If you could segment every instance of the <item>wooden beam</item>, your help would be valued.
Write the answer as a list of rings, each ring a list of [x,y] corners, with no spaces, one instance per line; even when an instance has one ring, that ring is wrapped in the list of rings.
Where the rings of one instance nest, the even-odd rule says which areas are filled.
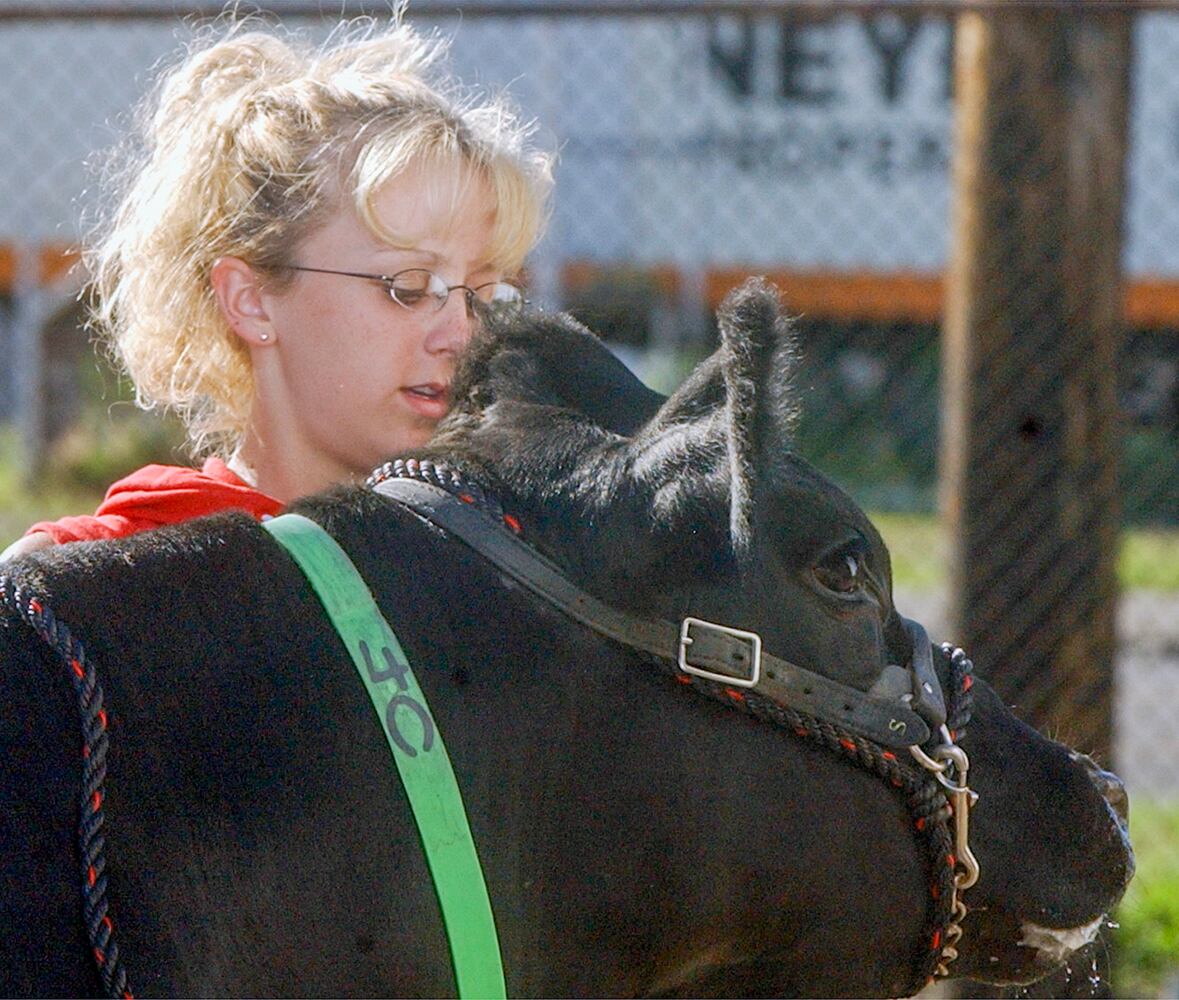
[[[38,287],[51,285],[69,277],[80,260],[80,252],[75,245],[57,241],[51,241],[37,245],[35,248],[22,250],[10,243],[0,243],[0,294],[11,295],[16,293],[19,275],[21,281],[33,279]],[[35,260],[26,262],[21,257],[22,252],[35,256]],[[27,262],[31,267],[27,274],[23,270]]]
[[[937,273],[770,269],[753,267],[710,270],[706,277],[706,302],[714,310],[726,294],[752,274],[763,274],[780,289],[786,308],[792,315],[870,322],[917,322],[935,324],[940,321],[943,309],[943,279]]]
[[[951,543],[952,606],[957,638],[975,658],[977,668],[1027,720],[1088,751],[1108,756],[1111,740],[1118,489],[1118,415],[1114,384],[1123,306],[1120,264],[1131,18],[1122,12],[1018,9],[1000,14],[972,12],[958,18],[956,59],[957,131],[953,165],[953,239],[948,273],[943,358],[942,497]]]
[[[789,313],[815,319],[854,322],[941,324],[945,313],[945,278],[942,272],[806,269],[750,264],[725,266],[707,271],[704,278],[704,305],[714,311],[726,294],[752,275],[763,275],[780,289]],[[1119,304],[1121,321],[1128,329],[1153,329],[1179,332],[1179,279],[1163,276],[1146,276],[1124,282]],[[575,260],[564,263],[561,272],[565,290],[584,290],[594,284],[643,280],[661,294],[675,295],[684,278],[672,264],[656,264],[648,267]]]

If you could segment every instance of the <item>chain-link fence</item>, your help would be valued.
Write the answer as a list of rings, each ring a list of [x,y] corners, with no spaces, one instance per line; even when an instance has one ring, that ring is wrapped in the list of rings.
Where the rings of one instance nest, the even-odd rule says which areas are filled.
[[[968,197],[988,198],[955,170],[955,112],[962,113],[962,21],[954,5],[911,2],[535,4],[413,5],[409,20],[453,36],[452,63],[467,84],[508,89],[560,149],[555,216],[530,269],[533,299],[571,309],[609,339],[650,383],[667,389],[712,345],[711,310],[742,275],[769,274],[798,320],[804,358],[796,382],[802,413],[799,447],[906,540],[912,514],[932,514],[965,501],[948,480],[947,397],[957,377],[947,358],[948,314],[968,329],[989,306],[963,255]],[[1077,711],[1112,694],[1113,756],[1132,793],[1174,831],[1179,807],[1179,572],[1164,553],[1179,554],[1179,67],[1179,4],[1038,4],[1048,44],[1033,54],[1043,79],[1003,84],[996,56],[981,72],[995,74],[989,151],[1002,189],[1042,203],[1024,217],[1018,204],[990,230],[991,259],[1018,257],[1033,243],[1042,262],[1019,274],[1023,304],[1001,309],[1007,327],[990,369],[976,371],[972,427],[996,431],[978,463],[1004,453],[1001,419],[1014,420],[1021,446],[998,485],[1037,463],[1070,466],[1068,482],[1044,481],[992,517],[994,531],[1025,540],[995,565],[948,565],[963,554],[942,531],[918,533],[908,543],[944,552],[940,569],[906,578],[897,603],[945,639],[962,628],[962,610],[945,597],[956,573],[990,572],[988,587],[1008,587],[1028,616],[1009,641],[1047,662],[1039,689],[1026,675],[1007,696],[1027,704],[1072,690]],[[93,206],[92,178],[82,164],[111,142],[154,71],[195,29],[175,13],[182,3],[0,4],[0,70],[6,102],[0,117],[0,339],[0,419],[18,423],[32,440],[68,422],[68,408],[42,406],[42,387],[88,350],[84,338],[52,318],[71,304],[78,278],[66,270]],[[1080,631],[1103,605],[1087,587],[1114,560],[1117,535],[1100,535],[1110,517],[1123,527],[1114,670],[1086,651],[1069,673],[1068,636],[1051,632],[1052,620]],[[1103,469],[1075,458],[1093,447],[1094,422],[1112,443],[1114,479],[1102,504],[1070,522],[1068,498],[1096,489]],[[289,27],[319,37],[331,28],[310,3],[269,3]],[[1057,349],[1102,303],[1114,303],[1108,322],[1063,361]],[[1093,560],[1037,542],[1100,536]],[[1179,844],[1147,844],[1147,855],[1169,857],[1171,886],[1179,894]],[[1092,206],[1113,199],[1112,224],[1096,237],[1086,227]],[[1003,104],[1029,90],[1050,104],[1022,115]],[[1113,48],[1085,48],[1101,30],[1125,33]],[[1167,972],[1120,986],[1126,993],[1156,988]],[[1113,274],[1089,261],[1093,249],[1112,248]],[[1097,94],[1104,102],[1079,111],[1049,103],[1083,101]],[[1079,391],[1070,373],[1087,365],[1093,385]],[[1089,404],[1108,390],[1108,422]],[[1153,918],[1179,950],[1179,928]],[[1056,190],[1034,188],[1043,178],[1063,180]],[[1086,114],[1114,123],[1104,132]]]

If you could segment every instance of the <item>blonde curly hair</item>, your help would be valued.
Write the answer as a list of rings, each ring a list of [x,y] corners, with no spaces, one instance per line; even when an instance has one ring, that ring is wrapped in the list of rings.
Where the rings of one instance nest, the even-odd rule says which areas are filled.
[[[374,235],[396,246],[405,246],[377,220],[372,204],[384,184],[413,164],[454,164],[487,181],[496,204],[490,264],[507,274],[517,271],[543,231],[553,158],[532,143],[533,130],[502,97],[480,98],[461,92],[453,78],[438,69],[446,49],[444,40],[423,37],[401,22],[399,9],[386,26],[368,18],[345,22],[319,47],[257,19],[222,18],[202,32],[141,105],[133,148],[117,150],[108,175],[110,216],[98,225],[84,255],[92,280],[91,324],[133,383],[140,406],[174,410],[186,424],[193,452],[231,453],[246,432],[253,390],[250,356],[221,314],[208,277],[215,259],[239,256],[277,288],[292,278],[286,266],[296,246],[348,200]]]

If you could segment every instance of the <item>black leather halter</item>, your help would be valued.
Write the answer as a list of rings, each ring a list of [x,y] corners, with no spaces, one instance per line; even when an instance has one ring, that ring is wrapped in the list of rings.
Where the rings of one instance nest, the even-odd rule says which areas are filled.
[[[946,705],[933,662],[930,641],[922,625],[903,618],[914,649],[907,667],[888,665],[868,693],[800,667],[763,650],[757,633],[688,616],[680,624],[637,616],[604,603],[572,583],[557,566],[493,521],[466,497],[417,477],[378,470],[370,480],[371,487],[457,537],[522,585],[569,616],[605,636],[646,653],[676,662],[682,672],[731,687],[753,691],[779,705],[842,727],[886,747],[902,748],[927,744],[946,722]],[[411,475],[431,463],[400,463]]]

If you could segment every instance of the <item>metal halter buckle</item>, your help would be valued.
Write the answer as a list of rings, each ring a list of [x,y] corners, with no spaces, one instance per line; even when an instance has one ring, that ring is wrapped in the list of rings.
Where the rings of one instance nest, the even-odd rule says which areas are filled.
[[[942,787],[952,809],[955,824],[954,837],[954,854],[956,862],[951,899],[951,915],[936,968],[935,978],[949,978],[949,965],[958,957],[957,944],[962,935],[962,921],[968,912],[960,894],[977,883],[980,871],[979,865],[969,846],[968,830],[970,810],[979,797],[967,784],[969,765],[968,756],[955,742],[947,727],[943,724],[939,731],[940,742],[933,746],[931,756],[918,746],[909,747],[911,754],[922,767],[931,772]]]
[[[753,688],[760,682],[761,654],[761,637],[756,633],[709,622],[695,617],[685,617],[682,622],[678,649],[678,665],[682,671],[708,680],[739,687]],[[710,630],[745,641],[749,644],[750,651],[749,676],[745,677],[716,672],[689,663],[687,659],[688,647],[695,641],[689,633],[693,627]]]

